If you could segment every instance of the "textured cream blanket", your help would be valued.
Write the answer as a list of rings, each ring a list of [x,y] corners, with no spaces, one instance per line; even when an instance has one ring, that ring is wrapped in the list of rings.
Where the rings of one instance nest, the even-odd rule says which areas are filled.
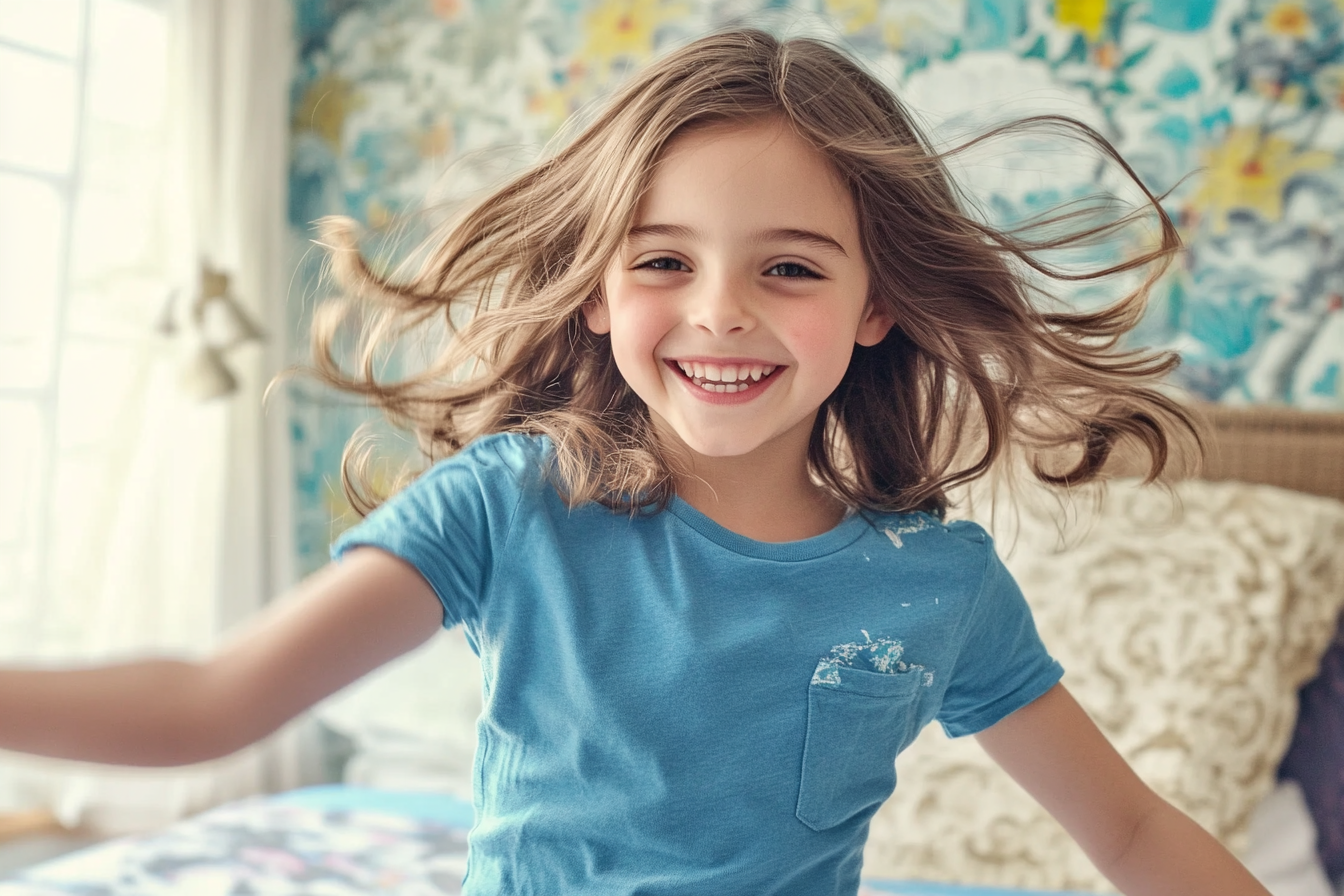
[[[1235,850],[1244,849],[1251,811],[1270,792],[1295,721],[1297,689],[1314,674],[1344,601],[1344,503],[1242,482],[1185,481],[1173,493],[1121,480],[1111,483],[1100,506],[1082,494],[1066,513],[1048,498],[993,526],[1001,551],[1033,607],[1043,640],[1067,670],[1064,682],[1143,779]],[[871,875],[1047,889],[1113,891],[1061,828],[983,754],[972,737],[950,742],[934,724],[899,758],[897,792],[874,820],[864,870]]]

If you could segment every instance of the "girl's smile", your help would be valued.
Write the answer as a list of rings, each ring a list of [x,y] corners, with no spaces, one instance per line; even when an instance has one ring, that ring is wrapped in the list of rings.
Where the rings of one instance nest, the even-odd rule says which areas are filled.
[[[696,397],[702,400],[718,404],[729,404],[749,401],[757,397],[774,382],[775,374],[783,371],[784,365],[752,359],[678,359],[666,362],[682,375]]]

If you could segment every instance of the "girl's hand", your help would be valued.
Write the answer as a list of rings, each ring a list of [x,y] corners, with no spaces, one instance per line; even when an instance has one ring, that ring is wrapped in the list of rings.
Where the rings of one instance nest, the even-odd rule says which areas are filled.
[[[989,755],[1063,825],[1101,872],[1127,896],[1269,896],[1268,891],[1213,837],[1147,787],[1129,767],[1063,686],[1058,684],[1044,695],[976,736]]]
[[[181,765],[229,754],[267,735],[297,714],[382,664],[428,640],[442,624],[442,608],[429,585],[412,566],[380,550],[363,547],[311,577],[232,636],[213,657],[201,663],[155,659],[91,668],[58,670],[0,669],[0,748],[61,758],[132,765]]]

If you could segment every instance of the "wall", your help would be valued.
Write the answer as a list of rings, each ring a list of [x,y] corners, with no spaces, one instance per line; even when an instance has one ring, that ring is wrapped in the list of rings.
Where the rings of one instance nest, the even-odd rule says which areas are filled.
[[[311,221],[330,212],[348,214],[409,241],[422,219],[403,215],[479,188],[531,159],[569,114],[600,95],[633,66],[713,28],[741,20],[785,34],[814,33],[839,39],[860,55],[920,113],[938,139],[952,139],[1005,117],[1055,110],[1086,120],[1116,144],[1163,202],[1179,224],[1189,252],[1159,286],[1139,335],[1145,343],[1181,350],[1180,384],[1201,397],[1224,402],[1287,403],[1306,408],[1344,408],[1344,216],[1340,215],[1344,183],[1344,0],[1275,3],[1262,0],[831,0],[792,4],[781,0],[294,0],[298,22],[290,212],[296,262],[295,295],[316,296],[320,255],[308,248]],[[1005,222],[1111,184],[1094,161],[1060,146],[1027,143],[967,161],[965,171],[990,217]],[[294,411],[301,567],[319,566],[342,502],[332,488],[341,444],[360,412],[306,387],[295,386]],[[300,333],[308,303],[294,303],[293,329]],[[391,242],[369,247],[376,260],[392,258]],[[1122,254],[1124,246],[1098,247],[1094,259]],[[1009,159],[1036,160],[1016,169]],[[307,345],[295,336],[296,358]]]

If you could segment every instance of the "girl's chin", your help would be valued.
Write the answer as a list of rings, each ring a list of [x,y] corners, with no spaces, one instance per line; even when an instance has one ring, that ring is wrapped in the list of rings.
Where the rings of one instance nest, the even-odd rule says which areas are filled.
[[[731,438],[724,438],[722,433],[707,435],[690,429],[677,427],[655,416],[655,428],[662,443],[674,451],[684,451],[696,456],[711,458],[724,458],[746,456],[761,447],[762,441],[743,439],[740,433]]]
[[[725,435],[722,431],[708,434],[685,429],[674,429],[672,443],[695,456],[710,459],[720,459],[743,458],[760,455],[762,451],[782,450],[792,447],[793,440],[778,435],[764,437],[739,431]]]
[[[804,464],[812,425],[812,419],[805,420],[781,432],[745,432],[746,427],[726,428],[721,424],[702,427],[683,421],[679,424],[667,420],[656,412],[651,412],[655,430],[662,444],[670,450],[688,452],[694,457],[713,459],[743,458],[782,451],[791,454],[800,451]]]

